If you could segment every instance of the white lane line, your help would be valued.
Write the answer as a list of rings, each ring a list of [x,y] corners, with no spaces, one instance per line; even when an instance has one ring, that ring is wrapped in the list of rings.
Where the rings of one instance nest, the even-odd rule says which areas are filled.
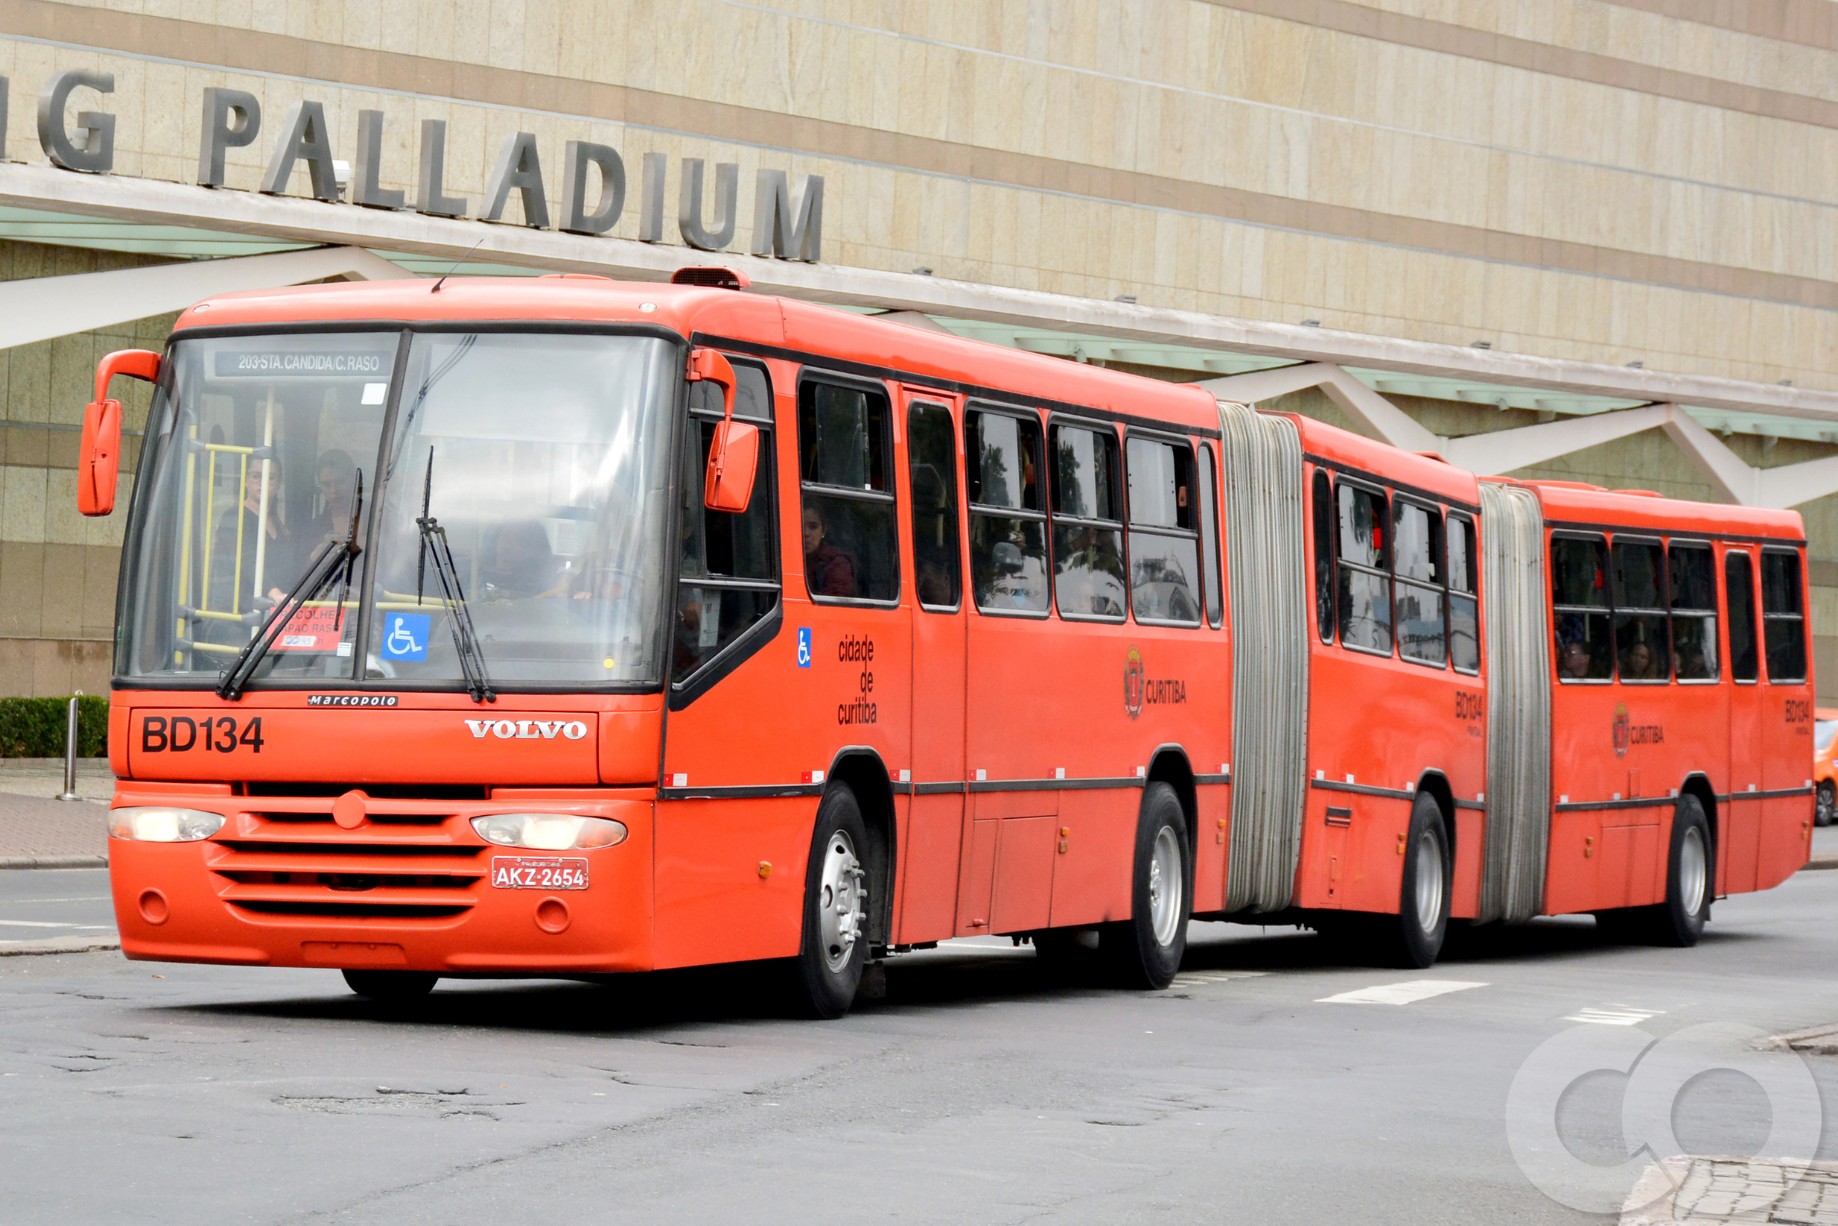
[[[0,920],[0,926],[38,928],[113,930],[113,925],[94,925],[37,921],[12,920]]]
[[[1566,1015],[1563,1020],[1588,1024],[1632,1026],[1663,1014],[1663,1010],[1650,1010],[1617,1004],[1606,1008],[1585,1007],[1570,1015]]]
[[[96,896],[94,897],[45,898],[37,898],[28,900],[32,905],[73,903],[89,903],[110,901],[109,896]]]
[[[1332,1003],[1405,1005],[1453,992],[1489,986],[1487,982],[1425,979],[1373,986],[1318,999],[1315,1003]]]

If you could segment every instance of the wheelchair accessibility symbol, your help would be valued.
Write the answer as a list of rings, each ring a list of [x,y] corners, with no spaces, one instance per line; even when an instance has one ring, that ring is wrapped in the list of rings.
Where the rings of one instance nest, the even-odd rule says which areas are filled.
[[[381,657],[387,660],[426,661],[432,618],[429,614],[405,613],[388,613],[385,617]]]
[[[799,628],[797,642],[797,663],[799,668],[810,668],[812,663],[812,631],[808,628]]]

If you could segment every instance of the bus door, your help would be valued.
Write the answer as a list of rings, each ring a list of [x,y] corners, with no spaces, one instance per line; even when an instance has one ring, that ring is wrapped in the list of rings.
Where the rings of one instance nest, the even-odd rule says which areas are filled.
[[[1762,766],[1767,730],[1764,719],[1765,694],[1760,675],[1753,553],[1732,549],[1724,557],[1730,673],[1729,770],[1726,784],[1730,799],[1720,824],[1716,880],[1717,894],[1756,889],[1757,858],[1762,808]]]
[[[896,943],[914,943],[950,937],[955,929],[959,868],[963,848],[966,765],[965,751],[966,613],[963,576],[956,398],[924,389],[901,388],[901,411],[905,425],[911,521],[907,535],[914,592],[907,603],[912,617],[911,805],[898,854],[900,880]]]
[[[1755,889],[1769,889],[1797,871],[1808,859],[1812,817],[1813,705],[1806,623],[1806,589],[1803,556],[1799,547],[1770,545],[1762,548],[1759,560],[1762,653],[1766,681],[1761,718],[1763,733],[1761,787],[1766,794],[1758,827]]]

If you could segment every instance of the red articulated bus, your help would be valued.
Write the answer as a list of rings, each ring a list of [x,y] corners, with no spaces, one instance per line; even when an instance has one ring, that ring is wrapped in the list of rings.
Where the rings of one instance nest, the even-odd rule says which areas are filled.
[[[124,546],[111,724],[111,881],[129,958],[338,968],[366,996],[413,997],[444,976],[582,975],[776,958],[809,1013],[845,1012],[871,959],[958,936],[1008,934],[1068,960],[1092,942],[1125,983],[1164,987],[1179,968],[1190,917],[1297,922],[1356,935],[1396,963],[1428,965],[1449,923],[1591,910],[1629,934],[1690,943],[1717,894],[1771,886],[1806,859],[1812,817],[1803,535],[1798,517],[1476,477],[1304,419],[1219,405],[1206,393],[748,292],[737,274],[692,268],[667,286],[575,277],[318,286],[216,297],[183,313],[167,351],[106,357],[85,422],[79,509],[105,515],[114,504],[121,430],[115,375],[155,382]]]

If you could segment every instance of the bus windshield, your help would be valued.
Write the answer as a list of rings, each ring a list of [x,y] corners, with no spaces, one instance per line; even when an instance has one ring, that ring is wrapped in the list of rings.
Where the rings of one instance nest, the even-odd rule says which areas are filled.
[[[267,621],[325,542],[355,535],[361,549],[348,584],[341,571],[294,610],[251,675],[255,683],[463,685],[466,674],[454,631],[464,602],[492,686],[657,685],[661,676],[662,549],[668,514],[668,409],[676,392],[675,347],[662,338],[585,333],[372,331],[179,339],[149,417],[129,535],[118,673],[127,678],[211,684]],[[443,585],[429,542],[450,552],[457,593]]]

